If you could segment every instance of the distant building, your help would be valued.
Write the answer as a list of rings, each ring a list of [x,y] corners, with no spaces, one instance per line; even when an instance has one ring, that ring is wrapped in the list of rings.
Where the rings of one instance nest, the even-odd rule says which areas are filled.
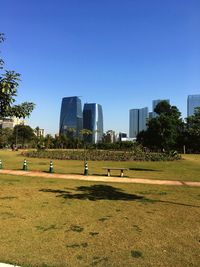
[[[147,124],[146,126],[149,116],[148,108],[146,107],[139,109],[131,109],[129,112],[129,137],[132,138],[136,138],[138,133],[142,131],[147,129]]]
[[[79,137],[80,135],[80,131],[82,130],[83,126],[83,120],[82,109],[81,100],[76,96],[72,96],[74,97],[64,97],[62,100],[60,116],[60,123],[59,130],[59,134],[63,134],[68,135],[75,137]]]
[[[101,141],[102,141],[103,135],[103,113],[102,106],[98,104],[94,103],[86,103],[85,105],[84,103],[83,116],[83,129],[91,130],[92,134],[84,137],[89,143],[91,143],[95,144]]]
[[[45,133],[44,129],[42,129],[38,127],[37,126],[34,130],[34,134],[38,137],[45,137]]]
[[[139,109],[131,109],[129,112],[129,137],[133,138],[137,138],[136,137],[139,131]]]
[[[119,141],[123,142],[121,141],[127,141],[127,134],[125,133],[120,132],[119,135]]]
[[[137,132],[140,132],[147,129],[147,124],[146,126],[147,122],[147,119],[148,121],[149,115],[148,108],[146,107],[144,108],[139,109],[139,126],[138,130],[140,130]]]
[[[17,125],[24,125],[26,124],[25,120],[24,120],[20,118],[14,117],[10,117],[12,118],[4,118],[1,120],[0,121],[0,128],[5,129],[3,128],[8,128],[12,129]]]
[[[197,107],[200,107],[200,95],[189,95],[187,99],[187,115],[188,117],[192,115],[194,115],[195,111],[196,106]]]
[[[158,116],[158,114],[153,110],[156,108],[157,104],[163,101],[165,101],[170,104],[170,100],[168,99],[159,99],[157,100],[153,100],[152,103],[152,118],[154,118]]]
[[[149,112],[149,120],[153,118],[153,112]]]
[[[103,139],[105,143],[112,143],[116,142],[116,136],[115,131],[111,130],[109,130],[104,134]]]

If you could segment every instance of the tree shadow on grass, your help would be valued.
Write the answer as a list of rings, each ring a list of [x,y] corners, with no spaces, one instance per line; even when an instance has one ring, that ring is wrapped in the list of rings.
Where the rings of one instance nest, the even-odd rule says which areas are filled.
[[[57,197],[62,197],[65,199],[70,199],[89,200],[93,201],[102,200],[118,200],[131,201],[138,200],[146,198],[145,197],[133,194],[129,194],[124,192],[121,189],[106,185],[94,185],[90,186],[83,186],[77,187],[74,191],[76,192],[72,192],[63,190],[45,189],[38,190],[40,191],[45,192],[49,192],[53,193],[58,194]],[[79,193],[75,193],[77,192],[79,192]]]
[[[110,200],[133,201],[142,202],[140,203],[149,204],[160,203],[174,205],[190,207],[195,207],[200,208],[200,206],[196,205],[189,204],[177,202],[175,202],[167,200],[153,199],[147,198],[143,196],[134,194],[129,194],[123,191],[122,189],[116,188],[112,186],[106,185],[92,185],[90,186],[81,186],[74,188],[76,189],[71,189],[69,188],[70,191],[57,189],[48,189],[44,188],[39,190],[40,192],[44,192],[57,194],[56,197],[61,197],[65,199],[69,199],[88,200],[92,201],[105,200]]]
[[[176,202],[170,201],[157,200],[159,201],[156,201],[156,202],[169,204],[183,206],[196,208],[200,208],[200,206],[199,205],[195,205],[183,203]]]

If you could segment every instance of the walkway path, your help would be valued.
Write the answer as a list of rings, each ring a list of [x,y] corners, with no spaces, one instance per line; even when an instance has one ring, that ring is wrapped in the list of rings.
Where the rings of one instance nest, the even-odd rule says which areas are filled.
[[[0,267],[20,267],[20,266],[8,264],[4,263],[0,263]]]
[[[106,182],[127,183],[139,183],[146,184],[167,185],[176,185],[180,186],[184,185],[191,186],[195,186],[200,187],[200,182],[179,181],[161,180],[145,179],[129,178],[123,177],[125,178],[117,177],[97,176],[91,176],[89,175],[87,176],[75,174],[66,174],[48,173],[36,171],[32,171],[12,170],[8,170],[0,169],[0,174],[8,174],[12,175],[29,176],[33,177],[52,178],[57,178],[74,180],[91,181]]]

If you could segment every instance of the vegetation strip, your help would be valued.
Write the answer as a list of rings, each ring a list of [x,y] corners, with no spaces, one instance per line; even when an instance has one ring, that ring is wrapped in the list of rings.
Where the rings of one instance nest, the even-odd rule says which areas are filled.
[[[145,184],[166,185],[172,185],[185,186],[183,185],[190,186],[195,186],[200,187],[200,182],[194,182],[184,181],[184,183],[180,181],[160,180],[143,179],[123,178],[116,177],[98,176],[87,176],[81,175],[75,174],[77,175],[71,174],[61,174],[47,173],[32,171],[25,171],[27,172],[16,170],[4,170],[0,169],[0,174],[9,174],[14,175],[29,176],[33,177],[54,178],[58,178],[74,180],[96,181],[102,182],[107,182],[128,183],[140,183]]]
[[[146,151],[140,146],[136,145],[131,151],[110,150],[110,151],[106,150],[92,149],[83,150],[79,149],[73,150],[42,150],[26,151],[21,153],[25,157],[39,158],[43,158],[63,160],[81,160],[86,159],[84,160],[101,161],[157,161],[171,161],[180,160],[181,156],[176,152],[162,153],[158,153]]]

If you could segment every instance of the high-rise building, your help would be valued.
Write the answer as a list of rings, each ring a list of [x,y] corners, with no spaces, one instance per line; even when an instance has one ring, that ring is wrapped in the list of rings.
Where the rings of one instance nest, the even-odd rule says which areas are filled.
[[[131,109],[129,112],[129,137],[132,138],[136,138],[138,133],[142,131],[147,129],[147,125],[146,124],[149,117],[148,109],[146,106],[145,108],[137,109]]]
[[[149,115],[148,108],[147,107],[139,109],[139,127],[138,132],[142,132],[140,131],[145,130],[147,129],[147,121],[149,117]]]
[[[152,119],[153,117],[153,112],[149,112],[149,119]]]
[[[163,100],[159,99],[157,100],[153,100],[152,103],[152,118],[154,118],[158,116],[158,114],[153,110],[156,108],[157,104],[163,101],[165,101],[170,104],[170,100],[168,99],[161,99]]]
[[[187,99],[187,115],[188,117],[194,114],[195,113],[195,109],[196,107],[200,107],[200,95],[189,95]]]
[[[62,100],[60,116],[60,119],[59,134],[71,135],[70,136],[78,137],[81,135],[80,132],[82,130],[83,126],[83,120],[82,109],[81,100],[76,96],[72,96],[74,97],[64,97]]]
[[[87,142],[92,143],[97,143],[102,140],[103,134],[103,115],[102,106],[98,104],[94,103],[86,103],[85,105],[84,103],[83,116],[83,129],[86,129],[91,131],[93,133],[89,135],[84,137]]]
[[[137,135],[139,131],[139,109],[131,109],[129,112],[129,137],[132,138],[136,138]]]

